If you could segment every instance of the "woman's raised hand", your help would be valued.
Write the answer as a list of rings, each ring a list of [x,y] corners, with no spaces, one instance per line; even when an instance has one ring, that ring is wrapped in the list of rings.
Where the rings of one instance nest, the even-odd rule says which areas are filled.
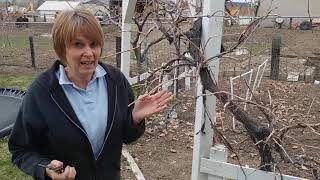
[[[138,98],[135,104],[132,114],[134,123],[136,124],[140,123],[141,120],[149,117],[156,113],[162,112],[167,106],[168,102],[172,100],[173,97],[171,92],[168,92],[167,90],[163,90],[153,95],[150,95],[146,94],[138,97]]]

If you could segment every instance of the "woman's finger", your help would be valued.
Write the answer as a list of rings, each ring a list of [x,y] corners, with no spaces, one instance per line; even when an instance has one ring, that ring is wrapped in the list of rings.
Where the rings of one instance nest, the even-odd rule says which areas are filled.
[[[149,96],[151,95],[145,94],[138,97],[139,102],[140,101],[146,101],[152,98]]]
[[[56,168],[63,168],[63,162],[56,160],[52,160],[49,165],[50,166],[52,166]]]
[[[153,95],[150,96],[153,98],[158,99],[159,98],[164,94],[168,92],[167,90],[162,90]]]
[[[156,112],[153,113],[156,113],[163,112],[167,107],[166,103],[165,105],[159,106],[157,107]]]
[[[60,174],[56,173],[53,175],[52,179],[55,180],[71,180],[75,179],[75,176],[73,171],[70,166],[67,166],[64,171],[64,172]]]
[[[163,102],[167,100],[167,99],[171,99],[170,100],[174,97],[173,96],[171,92],[169,92],[164,94],[156,100],[158,101],[156,102],[163,104],[165,104],[161,102]]]
[[[74,180],[75,178],[77,173],[74,167],[72,167],[73,168]]]
[[[59,175],[62,174],[54,169],[59,169],[63,170],[63,162],[56,160],[52,160],[48,165],[48,167],[51,167],[49,168],[46,168],[46,174],[53,179],[58,179],[56,178],[61,176]],[[63,174],[63,171],[62,172]]]
[[[65,173],[66,177],[66,178],[71,180],[75,179],[76,173],[76,171],[74,167],[67,166],[66,169],[66,175]]]
[[[160,105],[160,107],[164,105],[168,104],[168,102],[169,102],[173,99],[173,95],[172,94],[168,94],[168,96],[162,98],[158,104],[159,107]]]

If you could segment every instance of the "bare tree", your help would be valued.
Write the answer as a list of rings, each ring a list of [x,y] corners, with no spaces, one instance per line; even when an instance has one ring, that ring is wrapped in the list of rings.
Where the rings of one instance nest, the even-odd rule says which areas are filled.
[[[282,142],[284,135],[290,130],[299,128],[312,130],[316,135],[320,135],[317,130],[320,126],[320,124],[300,124],[294,125],[280,129],[276,124],[275,116],[269,107],[261,106],[257,98],[253,95],[255,102],[245,102],[256,106],[264,115],[265,122],[270,122],[264,125],[258,118],[251,115],[240,107],[237,101],[231,100],[229,93],[221,90],[207,65],[211,61],[231,53],[238,47],[246,42],[259,25],[268,15],[271,11],[263,17],[258,18],[251,22],[243,32],[241,32],[237,43],[233,46],[225,51],[213,57],[205,59],[203,52],[205,51],[201,45],[201,26],[203,17],[213,17],[214,15],[205,15],[193,17],[183,15],[186,8],[183,1],[178,1],[176,4],[171,2],[155,0],[151,2],[153,9],[143,14],[138,14],[133,19],[138,29],[136,33],[136,38],[132,44],[136,57],[139,62],[145,61],[149,48],[155,44],[165,40],[175,48],[176,58],[169,60],[165,65],[156,68],[152,71],[147,84],[159,83],[153,79],[158,79],[162,77],[163,73],[168,73],[177,68],[185,66],[192,67],[196,67],[198,75],[205,90],[211,91],[211,95],[215,95],[222,104],[244,127],[249,137],[259,153],[261,161],[260,166],[260,170],[271,171],[278,168],[277,163],[282,162],[292,164],[295,166],[307,166],[315,172],[319,170],[319,163],[312,164],[308,163],[306,159],[303,162],[288,154],[288,153]],[[148,44],[142,53],[141,51],[141,35],[148,36],[150,31],[160,31],[162,36]],[[147,21],[151,21],[154,25],[147,33],[143,33],[143,27]],[[187,51],[182,51],[177,39],[181,39],[189,45]],[[190,23],[191,28],[187,31],[181,28],[182,24],[187,22]],[[230,150],[233,150],[228,140],[223,138],[225,143]],[[185,56],[187,52],[191,55],[192,59]],[[209,107],[206,111],[210,111]],[[167,18],[162,18],[164,16]]]

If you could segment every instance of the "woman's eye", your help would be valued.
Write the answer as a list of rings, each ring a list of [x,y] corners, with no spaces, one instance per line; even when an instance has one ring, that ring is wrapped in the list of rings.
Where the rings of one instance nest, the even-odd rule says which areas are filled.
[[[90,44],[91,48],[95,48],[99,45],[98,44],[93,42],[93,43]]]
[[[76,42],[75,45],[75,47],[80,48],[84,47],[83,46],[83,44],[79,42]]]

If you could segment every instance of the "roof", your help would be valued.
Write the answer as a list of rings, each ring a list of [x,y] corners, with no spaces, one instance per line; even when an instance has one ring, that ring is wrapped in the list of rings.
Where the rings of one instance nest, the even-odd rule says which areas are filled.
[[[98,0],[82,0],[82,2],[81,0],[82,4],[91,4],[104,5],[104,3]]]
[[[38,11],[58,11],[69,10],[74,8],[78,6],[81,2],[77,1],[78,2],[72,1],[45,1],[42,5],[37,8]]]
[[[230,7],[241,7],[239,6],[246,7],[251,7],[251,4],[246,2],[234,2],[228,1],[224,4],[229,8]]]
[[[226,1],[226,7],[229,11],[231,16],[253,16],[254,14],[254,9],[251,5],[250,3],[236,2],[232,2],[228,1],[227,3]]]
[[[106,2],[103,2],[99,0],[83,0],[82,3],[83,4],[93,4],[101,6],[105,6],[106,4]]]

